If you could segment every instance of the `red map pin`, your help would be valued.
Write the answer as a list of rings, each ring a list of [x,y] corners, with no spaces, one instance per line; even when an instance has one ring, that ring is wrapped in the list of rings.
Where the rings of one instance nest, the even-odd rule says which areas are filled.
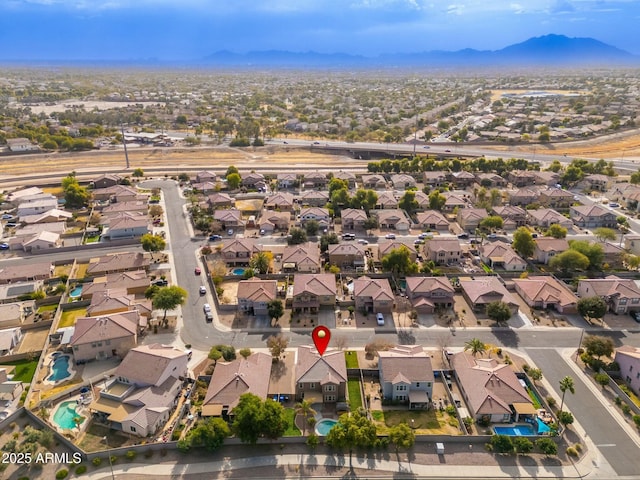
[[[317,326],[312,333],[312,338],[315,346],[321,357],[326,350],[330,341],[331,335],[330,331],[327,327],[323,326]]]

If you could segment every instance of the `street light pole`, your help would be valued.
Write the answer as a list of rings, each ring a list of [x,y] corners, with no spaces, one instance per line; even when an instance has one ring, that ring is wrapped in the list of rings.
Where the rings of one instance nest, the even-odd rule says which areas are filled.
[[[580,339],[579,342],[578,347],[576,351],[576,362],[577,362],[579,354],[579,351],[581,347],[583,338],[585,331],[584,327],[581,331]]]
[[[113,480],[115,480],[115,474],[114,476],[113,466],[111,458],[111,451],[108,443],[107,436],[104,436],[102,439],[107,447],[108,458],[109,462],[112,479]]]

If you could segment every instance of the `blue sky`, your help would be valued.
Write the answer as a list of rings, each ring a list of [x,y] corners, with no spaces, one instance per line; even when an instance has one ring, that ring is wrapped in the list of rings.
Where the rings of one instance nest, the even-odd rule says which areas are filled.
[[[384,53],[464,49],[493,50],[537,36],[553,33],[576,37],[592,37],[635,54],[640,54],[640,0],[267,0],[0,0],[0,59],[24,60],[41,59],[129,59],[194,60],[220,50],[239,52],[273,49],[296,51],[340,52],[373,56]]]

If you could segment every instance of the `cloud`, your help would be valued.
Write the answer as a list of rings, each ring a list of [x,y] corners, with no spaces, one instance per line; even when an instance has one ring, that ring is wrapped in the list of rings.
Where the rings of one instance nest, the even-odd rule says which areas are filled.
[[[457,16],[463,15],[465,9],[465,5],[459,4],[451,4],[447,6],[447,14],[452,15],[459,15]]]
[[[572,3],[567,0],[556,0],[550,7],[550,13],[571,13],[576,10]]]

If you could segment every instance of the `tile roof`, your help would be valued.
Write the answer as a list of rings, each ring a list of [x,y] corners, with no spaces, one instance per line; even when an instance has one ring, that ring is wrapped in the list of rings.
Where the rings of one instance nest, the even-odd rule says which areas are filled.
[[[273,300],[276,298],[277,290],[277,280],[262,280],[256,277],[246,280],[242,280],[238,283],[237,294],[237,299],[248,299],[254,302],[268,302]]]
[[[550,237],[542,237],[542,238],[533,239],[538,249],[544,252],[557,251],[564,251],[569,249],[569,245],[567,239],[558,239]]]
[[[530,276],[525,279],[513,279],[514,283],[529,301],[528,303],[536,302],[553,303],[558,304],[564,307],[577,304],[578,298],[561,283],[553,277],[547,276]]]
[[[330,350],[325,352],[323,356],[320,356],[314,346],[300,346],[297,350],[295,369],[295,375],[296,383],[318,383],[322,385],[329,383],[341,384],[347,381],[347,375],[345,358],[343,352],[339,350]]]
[[[296,274],[294,277],[294,283],[293,296],[297,296],[303,293],[312,293],[319,296],[334,295],[336,294],[336,286],[335,275],[331,274]]]
[[[489,303],[496,300],[496,297],[501,297],[500,301],[513,305],[519,305],[511,294],[497,277],[487,276],[474,279],[460,279],[460,286],[474,305]]]
[[[169,345],[162,345],[157,344],[143,345],[131,349],[117,368],[114,375],[126,378],[130,381],[139,384],[155,385],[164,374],[167,367],[174,358],[187,357],[187,353]]]
[[[389,350],[378,352],[379,359],[378,363],[380,372],[382,376],[381,380],[385,383],[404,383],[427,382],[434,382],[434,376],[431,361],[429,357],[420,345],[399,345]]]
[[[136,336],[138,327],[139,315],[137,311],[131,311],[95,317],[82,317],[77,319],[74,332],[71,341],[71,345],[80,345],[107,340]]]
[[[370,297],[374,300],[393,300],[394,296],[390,285],[388,279],[385,278],[381,279],[374,279],[364,276],[354,280],[354,297]]]

